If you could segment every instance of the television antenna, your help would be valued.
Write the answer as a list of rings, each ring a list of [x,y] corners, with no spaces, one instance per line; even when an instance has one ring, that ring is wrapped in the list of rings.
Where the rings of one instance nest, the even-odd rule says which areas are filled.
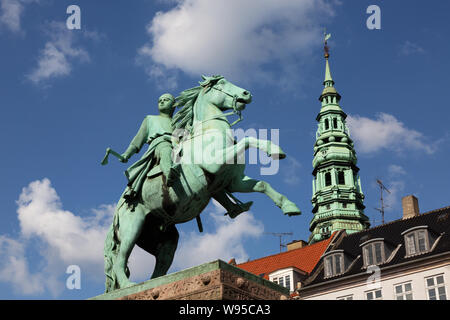
[[[374,208],[381,213],[382,219],[382,224],[386,223],[385,222],[384,216],[385,212],[385,208],[390,206],[385,205],[384,202],[383,195],[383,191],[387,191],[389,194],[391,193],[384,185],[381,180],[377,179],[376,181],[380,188],[380,192],[381,208]]]
[[[282,252],[282,248],[285,247],[286,247],[286,245],[282,243],[282,237],[284,236],[291,235],[292,237],[293,233],[292,232],[284,233],[276,233],[268,232],[264,232],[264,234],[268,234],[279,237],[280,253]]]

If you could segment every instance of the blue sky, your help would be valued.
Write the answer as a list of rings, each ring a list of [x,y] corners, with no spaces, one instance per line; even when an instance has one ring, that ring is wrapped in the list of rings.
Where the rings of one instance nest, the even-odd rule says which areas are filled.
[[[234,83],[252,92],[253,100],[244,111],[243,129],[280,129],[280,145],[289,157],[279,163],[279,173],[271,176],[260,176],[261,165],[247,165],[246,173],[252,177],[264,179],[296,203],[304,213],[298,217],[287,217],[262,194],[237,195],[242,201],[255,201],[250,213],[233,220],[223,217],[223,210],[212,202],[203,213],[204,233],[199,235],[195,221],[179,226],[181,240],[171,272],[217,259],[227,260],[234,257],[240,262],[279,252],[278,238],[264,232],[293,232],[285,241],[308,238],[311,213],[313,146],[324,72],[322,41],[323,28],[332,33],[330,65],[336,88],[342,96],[341,106],[348,115],[351,136],[355,141],[367,214],[374,225],[380,224],[379,191],[375,181],[380,178],[391,191],[385,218],[389,221],[401,218],[401,197],[410,194],[417,195],[422,213],[449,205],[450,175],[448,168],[450,133],[448,122],[450,118],[445,87],[450,70],[447,58],[450,54],[448,13],[450,5],[447,1],[380,1],[270,0],[222,1],[191,0],[127,1],[0,0],[0,144],[2,148],[0,200],[0,299],[84,299],[104,292],[102,251],[105,232],[111,221],[112,210],[125,185],[124,164],[111,160],[107,167],[99,166],[107,146],[123,152],[136,132],[144,116],[156,113],[156,99],[164,92],[178,93],[197,84],[201,75],[221,74]],[[151,274],[154,260],[136,248],[129,260],[134,281],[145,281]],[[73,3],[81,8],[81,30],[68,30],[66,9]],[[374,4],[381,8],[381,30],[368,30],[366,7]],[[79,265],[81,272],[81,289],[68,290],[66,286],[68,265]]]

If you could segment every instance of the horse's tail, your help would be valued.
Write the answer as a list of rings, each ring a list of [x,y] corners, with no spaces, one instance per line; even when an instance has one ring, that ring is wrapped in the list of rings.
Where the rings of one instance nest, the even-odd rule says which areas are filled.
[[[112,225],[110,227],[106,237],[104,248],[104,270],[106,278],[105,285],[105,293],[112,291],[119,288],[116,276],[113,267],[115,263],[118,253],[120,249],[120,240],[118,236],[119,230],[119,218],[118,209],[116,209],[114,216]]]
[[[105,293],[112,291],[115,287],[116,278],[113,269],[114,262],[117,255],[116,250],[117,245],[114,241],[114,229],[112,225],[110,226],[105,242],[104,251],[104,270],[106,278],[105,285]]]

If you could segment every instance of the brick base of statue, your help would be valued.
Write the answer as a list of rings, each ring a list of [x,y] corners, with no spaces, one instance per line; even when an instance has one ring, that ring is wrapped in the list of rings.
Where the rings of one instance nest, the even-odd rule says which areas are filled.
[[[207,300],[282,300],[289,299],[289,291],[286,289],[274,283],[219,260],[187,269],[144,282],[128,288],[121,289],[91,298],[93,300]]]

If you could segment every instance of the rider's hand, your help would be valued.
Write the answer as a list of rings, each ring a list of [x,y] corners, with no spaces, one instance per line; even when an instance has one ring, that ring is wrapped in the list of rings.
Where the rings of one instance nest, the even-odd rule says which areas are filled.
[[[120,160],[120,162],[125,163],[127,163],[129,158],[129,155],[125,153],[121,155],[122,157]]]

